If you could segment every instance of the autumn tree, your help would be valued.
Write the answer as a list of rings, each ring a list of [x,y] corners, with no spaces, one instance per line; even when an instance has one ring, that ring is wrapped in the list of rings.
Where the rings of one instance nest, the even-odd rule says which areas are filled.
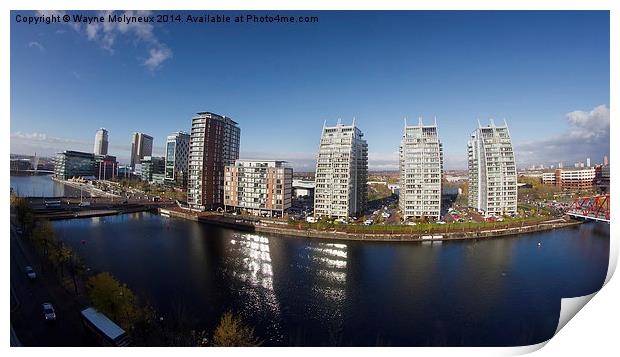
[[[17,196],[16,194],[12,193],[10,199],[10,204],[12,209],[14,209],[19,223],[23,231],[25,232],[30,230],[34,222],[34,217],[32,208],[25,198]]]
[[[51,247],[49,256],[52,263],[57,266],[60,272],[61,278],[64,278],[64,270],[66,265],[73,259],[74,253],[72,249],[66,246],[62,242],[58,242],[57,244]]]
[[[261,345],[263,343],[254,334],[254,329],[243,324],[243,323],[240,317],[234,315],[229,311],[224,314],[221,319],[219,324],[214,332],[212,344],[217,347],[256,347]]]
[[[48,220],[42,220],[38,221],[33,230],[31,237],[36,246],[42,251],[44,255],[48,255],[51,247],[57,244],[58,239],[52,226]]]
[[[103,272],[89,278],[86,283],[88,297],[94,308],[106,315],[126,330],[131,330],[132,326],[140,317],[140,311],[135,294],[124,284],[122,284],[117,280],[108,272]]]

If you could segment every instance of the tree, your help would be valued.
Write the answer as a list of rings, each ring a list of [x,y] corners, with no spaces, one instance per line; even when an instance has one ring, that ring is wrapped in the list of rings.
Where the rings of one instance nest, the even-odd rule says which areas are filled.
[[[60,269],[61,278],[64,278],[64,269],[65,265],[71,261],[74,254],[72,249],[66,246],[61,242],[57,242],[59,244],[53,245],[50,251],[50,260]]]
[[[122,284],[117,280],[108,272],[103,272],[89,278],[86,283],[88,297],[94,308],[103,313],[119,324],[125,329],[130,330],[135,322],[140,318],[140,312],[135,295],[125,284]]]
[[[77,295],[79,294],[78,287],[78,282],[77,276],[81,274],[84,270],[84,266],[81,260],[78,256],[77,254],[73,254],[69,262],[69,272],[72,278],[75,294]]]
[[[17,196],[16,194],[12,193],[11,195],[10,202],[11,208],[14,208],[17,216],[17,219],[21,227],[24,232],[29,231],[34,221],[33,211],[30,205],[27,200],[22,197]]]
[[[58,240],[54,230],[50,222],[46,220],[42,220],[37,222],[32,232],[32,239],[36,246],[42,251],[44,255],[48,255],[51,246],[56,244]]]
[[[234,315],[229,311],[223,315],[214,333],[213,340],[213,346],[220,347],[256,347],[261,345],[263,343],[254,334],[254,329],[244,325],[240,317]]]

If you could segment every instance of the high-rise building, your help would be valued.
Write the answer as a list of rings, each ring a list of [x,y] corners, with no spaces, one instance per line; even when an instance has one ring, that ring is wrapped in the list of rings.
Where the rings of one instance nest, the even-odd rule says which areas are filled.
[[[96,171],[95,155],[93,153],[89,153],[74,151],[64,151],[56,155],[54,162],[54,176],[59,179],[66,180],[76,177],[95,177]]]
[[[603,164],[604,166],[608,166],[609,164],[609,160],[607,155],[605,155],[603,160]]]
[[[104,128],[100,128],[96,133],[95,137],[94,148],[94,154],[97,155],[107,155],[108,153],[108,131]]]
[[[353,124],[349,126],[338,123],[335,127],[323,127],[317,161],[316,176],[316,185],[314,199],[314,217],[332,217],[345,218],[363,213],[367,206],[368,144],[363,138],[363,133]]]
[[[185,132],[175,132],[167,137],[165,159],[165,181],[176,185],[180,187],[187,187],[187,181],[190,135]]]
[[[443,163],[442,146],[439,140],[436,125],[424,125],[421,118],[417,126],[405,126],[400,148],[400,182],[399,203],[403,218],[421,218],[425,217],[430,219],[439,220],[441,216],[441,205],[442,183]]]
[[[188,182],[187,198],[190,208],[199,210],[214,209],[224,205],[224,169],[226,165],[232,165],[239,157],[240,129],[237,123],[230,118],[209,112],[199,112],[192,120],[192,127],[190,137]]]
[[[231,207],[238,209],[244,209],[250,213],[258,215],[278,216],[282,217],[287,209],[291,207],[293,169],[285,166],[285,161],[269,160],[236,160],[234,165],[228,165],[225,169],[225,184],[224,203],[226,208]]]
[[[591,167],[591,161],[589,157],[586,159],[586,165],[587,167]]]
[[[159,183],[163,183],[164,181],[165,161],[164,157],[159,157],[145,156],[141,161],[141,177],[142,181]]]
[[[479,126],[472,134],[468,144],[468,196],[469,206],[477,209],[489,215],[495,215],[512,214],[517,212],[517,176],[515,160],[511,138],[507,125],[497,127],[492,120],[490,125],[483,127]]]
[[[95,175],[97,179],[102,180],[106,180],[117,176],[118,167],[118,163],[115,156],[105,155],[101,155],[95,154]]]
[[[134,169],[136,164],[140,164],[140,161],[146,156],[152,156],[153,141],[153,137],[142,133],[136,132],[132,134],[131,154],[130,165]]]
[[[610,167],[607,165],[597,165],[595,168],[595,181],[596,186],[604,192],[608,192],[610,183]]]

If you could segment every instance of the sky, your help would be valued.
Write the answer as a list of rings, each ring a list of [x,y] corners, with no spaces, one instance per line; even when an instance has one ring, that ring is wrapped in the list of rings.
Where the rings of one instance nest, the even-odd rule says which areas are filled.
[[[564,162],[565,166],[591,157],[593,163],[603,162],[603,155],[609,155],[609,112],[610,92],[609,13],[605,11],[531,11],[527,12],[426,11],[224,12],[173,12],[185,20],[188,15],[224,14],[231,17],[231,23],[82,23],[30,24],[17,21],[17,17],[48,15],[52,12],[11,11],[11,153],[48,156],[63,150],[92,151],[96,130],[102,126],[109,131],[110,153],[124,163],[129,160],[132,132],[143,132],[154,137],[154,155],[163,155],[166,135],[179,130],[189,131],[195,112],[208,111],[231,117],[241,126],[241,159],[284,159],[297,170],[313,171],[323,124],[349,123],[354,119],[368,141],[370,170],[398,169],[398,150],[405,118],[410,123],[437,121],[439,137],[443,144],[446,170],[467,168],[467,140],[479,121],[485,126],[491,117],[498,123],[508,122],[519,167]],[[318,16],[318,23],[234,23],[234,16],[253,13],[259,15]],[[54,14],[105,15],[98,12],[58,12]],[[115,15],[158,15],[117,11]]]

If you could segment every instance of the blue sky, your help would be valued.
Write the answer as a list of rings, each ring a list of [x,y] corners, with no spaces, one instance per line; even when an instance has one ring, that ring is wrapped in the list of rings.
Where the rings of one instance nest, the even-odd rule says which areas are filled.
[[[324,120],[334,125],[339,117],[346,123],[354,118],[368,140],[370,169],[397,169],[397,152],[405,116],[414,124],[420,115],[429,123],[436,116],[448,168],[466,168],[466,143],[479,118],[485,124],[489,118],[508,122],[520,167],[535,163],[571,162],[590,156],[598,163],[609,150],[609,12],[302,12],[285,12],[289,15],[318,15],[318,24],[145,24],[125,26],[73,24],[30,25],[16,22],[16,15],[38,15],[34,12],[11,12],[11,153],[48,154],[64,149],[91,150],[96,129],[103,126],[110,131],[110,152],[124,162],[129,155],[131,133],[139,130],[155,137],[155,154],[163,154],[165,136],[173,131],[190,129],[190,119],[197,111],[210,111],[231,117],[241,124],[241,158],[275,158],[289,160],[296,169],[312,169]],[[231,11],[228,16],[248,13]]]

